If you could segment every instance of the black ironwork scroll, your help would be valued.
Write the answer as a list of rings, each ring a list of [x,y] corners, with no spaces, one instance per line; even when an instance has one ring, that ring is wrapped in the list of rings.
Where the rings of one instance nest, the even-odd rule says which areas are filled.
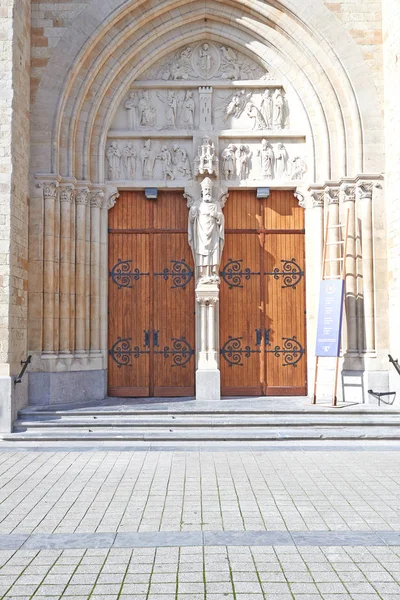
[[[297,365],[303,356],[305,351],[301,343],[297,339],[295,335],[291,338],[282,338],[283,344],[282,348],[279,346],[275,346],[275,348],[270,350],[266,350],[267,353],[273,353],[276,358],[283,357],[282,367],[288,366],[297,367]]]
[[[118,368],[125,367],[132,367],[132,358],[138,359],[141,355],[150,354],[150,350],[141,350],[139,346],[131,347],[132,338],[120,338],[120,336],[109,351],[109,354],[116,363]]]
[[[264,275],[272,275],[277,281],[281,276],[283,279],[283,283],[282,288],[288,288],[290,287],[294,289],[304,276],[304,272],[301,268],[297,263],[294,258],[290,260],[281,260],[282,266],[281,270],[277,267],[271,272],[265,272]]]
[[[238,366],[243,366],[243,358],[250,358],[251,355],[255,353],[261,353],[261,350],[258,349],[254,350],[248,345],[244,347],[242,345],[242,337],[233,338],[232,336],[229,336],[227,341],[221,349],[220,352],[221,356],[225,359],[229,366],[229,367]]]
[[[154,354],[162,355],[166,359],[173,358],[173,363],[170,367],[176,367],[185,368],[190,361],[194,355],[194,350],[184,336],[180,339],[176,338],[171,338],[172,346],[173,347],[165,346],[163,350],[155,351],[154,350]]]
[[[229,285],[229,289],[238,288],[243,288],[243,280],[250,280],[251,276],[260,275],[260,272],[252,272],[250,268],[243,269],[242,266],[243,260],[241,259],[233,260],[231,257],[226,265],[225,265],[220,273],[221,278]]]
[[[145,273],[141,272],[138,268],[132,270],[132,260],[124,260],[118,259],[117,264],[113,266],[113,267],[109,274],[112,281],[117,285],[118,289],[128,288],[131,289],[134,281],[139,281],[141,277],[145,276],[149,276],[149,273]]]
[[[195,275],[189,265],[188,265],[183,258],[182,260],[171,260],[172,265],[172,269],[167,267],[160,273],[154,273],[154,277],[163,277],[165,281],[168,281],[171,277],[173,284],[170,289],[185,289]]]

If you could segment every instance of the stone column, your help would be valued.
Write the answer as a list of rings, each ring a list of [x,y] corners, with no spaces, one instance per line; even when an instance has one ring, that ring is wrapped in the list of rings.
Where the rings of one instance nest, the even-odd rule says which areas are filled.
[[[104,201],[104,190],[99,190],[90,193],[90,202],[91,220],[90,218],[91,232],[90,263],[90,352],[91,356],[101,356],[100,327],[100,274],[101,232],[101,211]]]
[[[338,242],[343,241],[343,235],[338,225],[340,224],[339,211],[339,185],[328,183],[325,187],[325,201],[327,205],[327,210],[329,217],[329,227],[334,227],[334,229],[329,230],[328,237],[328,244],[332,244],[327,247],[327,258],[328,262],[326,271],[326,275],[331,278],[336,278],[340,276],[341,272],[342,262],[339,260],[342,255],[342,249]]]
[[[87,280],[86,257],[86,240],[87,218],[87,208],[89,197],[89,190],[87,186],[78,188],[76,196],[76,265],[75,284],[76,300],[75,304],[76,308],[75,321],[75,355],[78,357],[86,356],[88,349],[86,343],[86,286],[90,286],[90,281]]]
[[[218,284],[203,284],[199,281],[196,291],[196,300],[199,308],[198,313],[200,322],[199,326],[200,334],[199,354],[196,375],[196,400],[219,400],[221,396],[220,387],[220,374],[218,358],[219,337],[218,332],[217,308],[219,305],[219,288]]]
[[[367,353],[371,353],[375,352],[375,324],[374,291],[373,256],[373,242],[372,209],[373,183],[359,182],[357,189],[357,214],[360,222],[361,230],[361,237],[362,257],[361,261],[362,271],[362,287],[363,309],[361,317],[363,321],[362,325],[364,330],[364,340],[363,351]]]
[[[71,244],[73,233],[72,228],[71,207],[75,197],[74,186],[69,184],[62,184],[60,190],[60,276],[60,306],[59,329],[59,346],[60,354],[64,357],[72,357],[71,328]]]
[[[44,257],[43,261],[44,265],[43,284],[43,340],[42,355],[47,358],[56,358],[59,349],[55,345],[55,329],[56,325],[55,320],[56,313],[55,308],[56,280],[55,257],[56,245],[55,241],[56,233],[56,221],[57,201],[59,181],[43,182],[44,210]]]
[[[340,196],[342,211],[342,222],[346,223],[349,214],[349,223],[345,270],[346,274],[345,297],[345,313],[346,323],[344,332],[346,340],[344,347],[347,355],[358,355],[357,320],[357,275],[356,252],[356,230],[355,207],[355,198],[356,194],[355,185],[345,181],[341,184],[340,191]]]
[[[114,207],[119,196],[118,190],[115,186],[107,185],[105,195],[105,200],[101,209],[100,216],[100,222],[101,230],[100,239],[101,243],[100,258],[101,263],[100,268],[101,275],[100,292],[100,345],[103,355],[103,368],[107,369],[108,345],[108,256],[108,211]]]

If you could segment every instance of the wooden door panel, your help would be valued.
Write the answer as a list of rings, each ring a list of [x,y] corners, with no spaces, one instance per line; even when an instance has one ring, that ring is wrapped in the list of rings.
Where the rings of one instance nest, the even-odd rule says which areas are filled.
[[[304,234],[266,234],[264,243],[265,295],[265,327],[269,334],[268,344],[265,349],[266,371],[266,395],[306,395],[306,352],[305,282],[304,269],[305,265],[304,248]]]
[[[298,230],[300,231],[304,229],[304,209],[300,207],[298,201],[294,196],[293,191],[288,191],[272,190],[269,198],[263,199],[263,209],[262,228],[266,230],[284,230],[289,231]]]
[[[262,208],[262,202],[257,199],[255,191],[242,190],[230,190],[228,200],[224,210],[225,222],[225,228],[228,235],[231,230],[252,230],[257,231],[262,225],[262,218],[261,214]]]
[[[143,234],[138,235],[110,234],[109,239],[109,338],[108,376],[109,395],[121,397],[149,396],[149,371],[150,349],[148,345],[148,339],[145,333],[149,328],[150,319],[149,308],[150,287],[149,260],[149,235]]]
[[[193,396],[195,385],[195,290],[193,258],[187,240],[187,233],[162,234],[154,234],[153,241],[154,253],[153,257],[154,277],[153,281],[154,299],[154,307],[153,328],[155,332],[154,342],[152,375],[153,379],[153,392],[155,396]]]
[[[109,212],[109,228],[112,230],[122,230],[126,231],[133,230],[137,230],[148,231],[151,226],[153,204],[145,198],[144,191],[126,191],[121,192],[116,204]]]
[[[220,307],[220,338],[221,354],[220,358],[222,389],[222,394],[226,396],[235,395],[262,395],[263,384],[262,349],[261,343],[257,344],[257,331],[261,328],[262,315],[261,288],[260,242],[258,236],[253,234],[232,233],[227,236],[221,266]]]

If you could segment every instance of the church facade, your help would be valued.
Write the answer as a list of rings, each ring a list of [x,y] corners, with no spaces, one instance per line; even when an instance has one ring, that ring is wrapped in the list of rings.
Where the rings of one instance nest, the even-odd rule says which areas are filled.
[[[344,320],[340,364],[340,396],[368,403],[368,390],[400,390],[387,356],[400,357],[400,289],[399,108],[400,8],[395,0],[308,2],[301,0],[262,1],[76,0],[48,5],[40,0],[3,0],[0,22],[4,36],[2,59],[5,75],[1,108],[5,132],[0,141],[2,159],[0,275],[0,431],[9,431],[18,410],[24,406],[79,403],[113,397],[189,397],[217,401],[223,396],[271,396],[304,396],[313,394],[317,316],[326,222],[335,227],[335,241],[341,242],[348,223],[345,275]],[[338,274],[340,243],[327,250],[332,279]],[[322,395],[332,393],[331,366],[322,376]],[[28,356],[31,360],[20,382],[17,377]]]

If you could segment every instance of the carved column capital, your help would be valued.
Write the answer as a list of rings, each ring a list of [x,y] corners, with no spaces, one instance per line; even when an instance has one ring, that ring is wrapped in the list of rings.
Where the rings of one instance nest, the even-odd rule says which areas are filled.
[[[89,193],[89,188],[85,187],[84,188],[78,189],[76,195],[75,200],[77,205],[87,205],[89,200],[89,196],[90,192]]]
[[[58,181],[55,181],[51,182],[39,182],[35,185],[43,190],[43,197],[46,199],[54,199],[54,201],[57,197],[59,187],[59,183]]]
[[[67,185],[65,186],[61,186],[60,189],[60,201],[62,202],[71,203],[74,201],[75,197],[75,188],[71,185]]]
[[[355,202],[356,198],[356,187],[354,184],[350,184],[344,183],[346,184],[342,184],[341,188],[342,200],[344,202]]]
[[[357,195],[358,199],[362,200],[365,199],[372,200],[373,191],[374,185],[374,183],[370,182],[359,182],[357,186]]]
[[[315,187],[309,187],[308,189],[308,193],[310,200],[310,204],[312,208],[320,208],[324,206],[324,190],[323,188]]]
[[[90,193],[90,206],[93,208],[102,208],[104,202],[105,194],[103,190],[98,190]]]
[[[326,202],[327,200],[328,205],[332,205],[339,204],[340,192],[339,186],[330,186],[330,185],[325,187],[324,191]]]

